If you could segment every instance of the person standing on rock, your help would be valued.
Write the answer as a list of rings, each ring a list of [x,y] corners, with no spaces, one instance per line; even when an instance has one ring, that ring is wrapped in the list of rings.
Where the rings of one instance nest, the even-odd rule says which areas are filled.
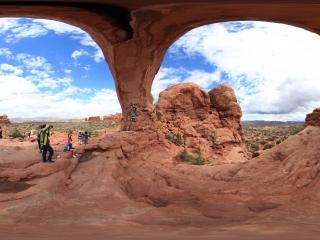
[[[2,127],[0,125],[0,139],[4,138],[3,137],[2,134],[3,130],[2,132]]]
[[[42,152],[43,162],[53,162],[52,159],[52,157],[54,152],[52,146],[51,148],[49,136],[50,136],[50,130],[54,127],[51,125],[45,124],[40,130],[40,141]],[[49,152],[48,160],[46,157],[47,157],[47,152]]]

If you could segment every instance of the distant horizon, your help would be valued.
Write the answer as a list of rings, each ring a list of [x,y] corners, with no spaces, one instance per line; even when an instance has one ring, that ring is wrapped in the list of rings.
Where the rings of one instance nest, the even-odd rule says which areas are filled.
[[[64,121],[77,120],[84,120],[90,117],[94,117],[99,116],[97,117],[111,116],[119,114],[123,114],[120,112],[119,113],[103,115],[99,115],[89,116],[82,118],[62,118],[44,117],[38,117],[34,118],[30,117],[22,118],[10,118],[8,115],[8,120],[9,118],[10,122],[21,122],[19,121],[28,122],[46,121],[50,122],[50,120],[55,121],[59,121],[66,120]],[[242,120],[241,118],[241,122],[280,122],[287,123],[285,122],[291,123],[289,122],[296,123],[301,123],[306,121],[304,120],[288,120],[284,121],[278,120],[266,120],[262,119],[248,120]]]

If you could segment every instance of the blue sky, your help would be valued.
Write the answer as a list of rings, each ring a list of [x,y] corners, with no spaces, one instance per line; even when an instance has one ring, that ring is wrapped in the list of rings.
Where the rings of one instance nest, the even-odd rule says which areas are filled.
[[[208,25],[192,30],[174,43],[167,52],[161,67],[153,82],[152,93],[156,102],[159,92],[178,82],[194,82],[207,91],[221,83],[226,83],[233,87],[244,114],[242,120],[262,119],[267,120],[304,120],[305,115],[320,105],[320,40],[319,36],[303,29],[281,24],[261,22],[229,22]],[[0,115],[5,113],[11,118],[27,117],[32,118],[40,117],[75,118],[116,113],[121,111],[114,87],[114,81],[100,49],[87,33],[73,26],[49,20],[14,18],[0,18]]]

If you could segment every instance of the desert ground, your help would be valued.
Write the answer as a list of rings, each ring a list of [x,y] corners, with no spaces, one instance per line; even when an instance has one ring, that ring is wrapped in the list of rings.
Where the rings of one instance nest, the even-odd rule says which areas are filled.
[[[8,210],[6,214],[1,214],[0,232],[3,239],[154,239],[318,239],[319,229],[319,218],[312,213],[309,217],[310,210],[293,209],[282,215],[282,211],[259,214],[255,217],[247,219],[242,219],[238,216],[234,216],[235,219],[227,220],[220,216],[212,218],[201,216],[197,211],[197,207],[180,204],[156,208],[146,203],[132,200],[113,186],[107,192],[105,188],[98,191],[88,191],[85,195],[86,189],[102,184],[111,185],[115,184],[114,180],[94,174],[100,171],[95,168],[93,160],[88,161],[91,157],[79,154],[81,162],[73,174],[74,181],[78,180],[80,185],[88,184],[80,194],[80,189],[74,191],[74,187],[69,187],[70,192],[56,193],[48,193],[39,199],[33,200],[23,196],[24,200],[15,207],[14,203]],[[5,166],[4,158],[8,155],[12,156],[6,166],[13,160],[16,166],[20,165],[38,164],[42,165],[46,163],[38,163],[41,159],[38,151],[37,144],[30,139],[13,139],[7,138],[0,141],[1,165]],[[282,138],[286,134],[290,135],[292,128],[276,126],[272,127],[250,127],[246,129],[247,139],[254,139],[258,143],[270,135],[276,138]],[[7,206],[6,201],[19,201],[19,199],[3,199],[3,195],[17,194],[27,190],[33,183],[33,179],[26,181],[14,181],[10,184],[2,178],[0,184],[1,204]],[[67,160],[56,156],[62,155],[63,144],[66,138],[67,132],[56,132],[50,137],[55,150],[54,165]],[[103,129],[101,135],[90,138],[90,145],[120,130],[116,127]],[[115,164],[111,161],[103,167],[110,168]],[[74,133],[75,147],[79,147],[76,138],[77,132]],[[260,140],[255,139],[257,132],[259,133]],[[316,202],[312,202],[313,207],[317,207]],[[235,215],[241,214],[235,210]],[[279,129],[284,131],[280,135]],[[249,145],[256,143],[250,141]],[[105,173],[111,171],[104,169]],[[268,130],[269,135],[264,132]],[[32,203],[28,201],[39,201]]]

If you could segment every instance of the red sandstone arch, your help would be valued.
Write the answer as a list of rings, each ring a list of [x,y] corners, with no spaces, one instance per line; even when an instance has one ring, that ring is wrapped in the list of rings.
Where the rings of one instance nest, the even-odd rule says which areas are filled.
[[[151,88],[154,77],[158,71],[167,48],[179,37],[193,28],[210,23],[239,20],[254,20],[284,23],[304,28],[320,34],[320,4],[316,1],[284,0],[263,2],[256,0],[162,0],[89,0],[46,0],[22,1],[16,0],[6,1],[0,0],[0,17],[23,17],[42,18],[56,20],[77,26],[89,33],[101,48],[113,74],[120,103],[124,114],[128,113],[131,103],[137,104],[139,113],[137,121],[147,128],[153,126],[152,114],[153,106],[151,92]]]

